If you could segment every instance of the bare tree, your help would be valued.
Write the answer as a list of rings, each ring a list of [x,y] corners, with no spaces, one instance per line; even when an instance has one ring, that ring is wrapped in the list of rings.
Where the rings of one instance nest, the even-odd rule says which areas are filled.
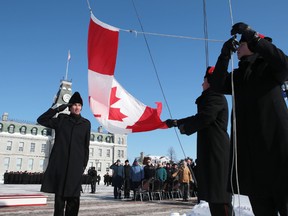
[[[170,162],[175,162],[177,160],[176,155],[176,153],[173,147],[170,147],[168,150],[168,155],[166,155],[170,158]]]

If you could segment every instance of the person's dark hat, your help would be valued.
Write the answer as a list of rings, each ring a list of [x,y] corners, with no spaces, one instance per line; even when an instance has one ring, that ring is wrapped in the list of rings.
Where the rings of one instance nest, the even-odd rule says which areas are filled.
[[[117,162],[121,162],[120,159],[117,159],[116,163]]]
[[[127,161],[129,164],[129,160],[125,160],[125,164]]]
[[[75,92],[70,99],[68,103],[68,104],[73,105],[71,104],[80,103],[83,107],[83,101],[79,93],[80,92]]]
[[[272,38],[264,35],[263,34],[259,34],[258,32],[258,36],[263,39],[268,40],[266,41],[272,42]],[[239,42],[239,43],[246,42],[247,42],[247,39],[246,39],[244,35],[243,37],[243,33],[241,37],[241,38]]]
[[[206,70],[204,78],[208,78],[207,79],[209,83],[209,79],[213,73],[213,72],[215,68],[214,66],[208,66]]]

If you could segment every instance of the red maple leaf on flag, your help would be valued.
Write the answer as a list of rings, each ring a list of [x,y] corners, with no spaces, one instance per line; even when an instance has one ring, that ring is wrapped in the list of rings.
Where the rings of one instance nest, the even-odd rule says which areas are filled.
[[[121,99],[116,96],[117,87],[113,87],[111,90],[110,97],[110,102],[109,115],[108,119],[110,120],[123,121],[123,117],[124,118],[128,117],[122,113],[121,114],[120,108],[116,108],[110,107],[114,104]]]

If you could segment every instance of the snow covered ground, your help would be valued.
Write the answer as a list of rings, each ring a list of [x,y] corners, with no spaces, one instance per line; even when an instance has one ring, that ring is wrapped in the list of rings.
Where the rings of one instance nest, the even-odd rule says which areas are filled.
[[[235,195],[233,199],[233,204],[234,208],[235,216],[254,216],[249,200],[247,196],[237,195]],[[186,216],[211,216],[207,202],[200,202],[200,204],[194,206],[194,207],[189,215]]]
[[[0,183],[0,195],[13,194],[39,194],[40,189],[40,185],[5,185],[2,183]],[[235,216],[254,216],[248,197],[239,195],[235,195],[233,200],[233,204],[235,213]],[[101,199],[107,203],[107,197],[112,197],[113,191],[113,187],[110,186],[108,187],[100,184],[100,186],[96,186],[97,197],[89,195],[89,188],[84,186],[83,188],[85,193],[80,198],[87,201],[92,200],[99,200],[101,203]],[[181,214],[175,209],[171,209],[170,213],[166,216],[211,216],[207,202],[200,202],[199,204],[191,207],[191,211],[185,214]],[[53,197],[50,194],[49,196],[50,203]]]

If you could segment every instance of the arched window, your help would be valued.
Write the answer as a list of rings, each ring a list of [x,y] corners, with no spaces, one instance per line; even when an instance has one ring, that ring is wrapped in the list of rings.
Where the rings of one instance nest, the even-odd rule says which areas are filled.
[[[48,134],[48,132],[46,128],[44,128],[41,133],[42,133],[43,136],[47,136]]]
[[[90,136],[90,141],[94,141],[95,137],[94,133],[93,135],[92,133]]]
[[[97,137],[97,141],[102,142],[103,141],[103,137],[104,136],[100,135]]]
[[[34,126],[31,130],[31,134],[33,135],[37,135],[37,133],[38,129],[35,127]]]
[[[14,133],[15,127],[15,125],[11,124],[10,126],[9,124],[8,131],[10,133]]]
[[[25,126],[21,126],[20,129],[20,133],[22,134],[26,134],[27,127]]]
[[[105,140],[107,143],[111,143],[111,137],[109,136],[108,135],[105,139]]]

